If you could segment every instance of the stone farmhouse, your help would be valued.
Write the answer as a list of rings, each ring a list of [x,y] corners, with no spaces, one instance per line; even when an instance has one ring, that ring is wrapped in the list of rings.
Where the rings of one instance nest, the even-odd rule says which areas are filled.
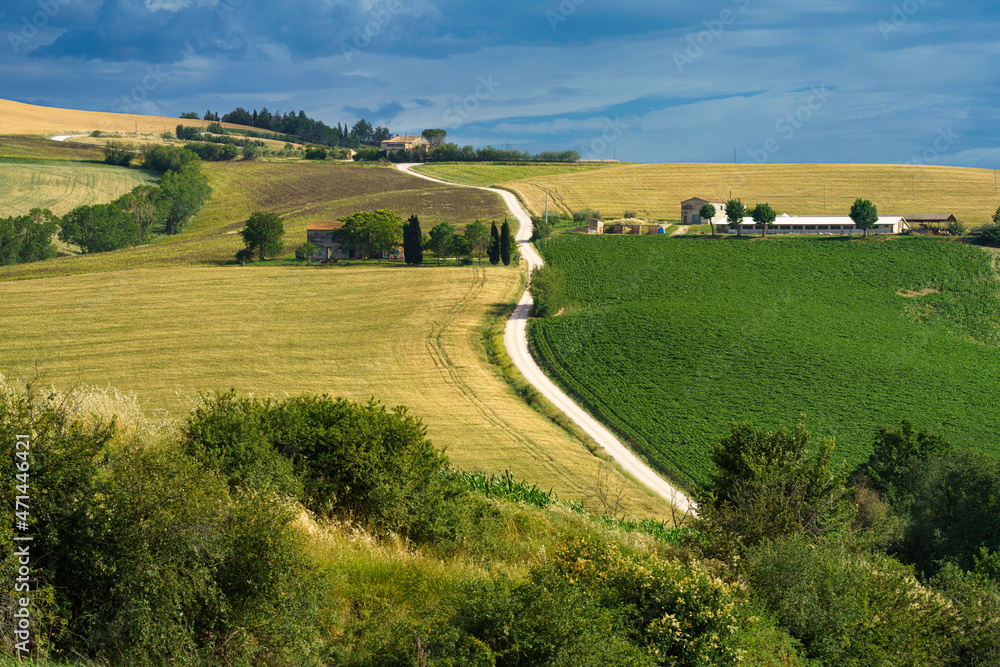
[[[360,259],[365,257],[365,248],[355,245],[344,245],[341,240],[337,238],[336,232],[345,225],[341,222],[313,222],[308,225],[307,232],[307,241],[316,245],[320,250],[311,258],[321,260]],[[403,259],[403,253],[401,248],[393,248],[382,253],[382,259]]]
[[[704,204],[712,204],[716,210],[716,214],[711,220],[711,224],[720,224],[720,222],[725,222],[726,218],[724,208],[726,203],[722,202],[717,202],[695,197],[681,202],[681,225],[709,224],[709,220],[700,218],[700,210]]]
[[[411,152],[417,148],[425,150],[430,146],[429,142],[422,136],[397,136],[391,139],[383,140],[380,145],[380,149],[386,152],[387,156],[401,150],[405,150]]]

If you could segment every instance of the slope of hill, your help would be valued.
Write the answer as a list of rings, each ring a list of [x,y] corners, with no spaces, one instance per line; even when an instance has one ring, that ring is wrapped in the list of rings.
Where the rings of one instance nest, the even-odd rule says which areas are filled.
[[[541,245],[546,260],[565,272],[570,305],[565,315],[536,321],[529,333],[537,354],[563,386],[667,472],[690,482],[706,481],[712,445],[734,420],[770,427],[797,422],[803,413],[815,435],[837,437],[837,455],[855,464],[868,456],[877,428],[909,419],[922,428],[934,428],[954,444],[1000,452],[1000,416],[992,406],[1000,365],[1000,288],[990,255],[975,247],[942,239],[911,237],[861,240],[789,238],[761,239],[562,235]]]
[[[991,170],[950,167],[897,165],[851,165],[829,164],[794,165],[660,164],[615,166],[578,173],[535,177],[507,182],[503,186],[517,193],[534,214],[542,214],[545,204],[545,192],[549,193],[550,210],[569,212],[586,208],[598,209],[605,217],[620,217],[625,210],[635,210],[640,216],[679,223],[681,201],[693,197],[724,201],[731,196],[751,205],[766,201],[781,214],[846,214],[857,197],[870,199],[884,216],[926,213],[951,213],[968,225],[977,226],[989,220],[1000,203],[1000,193],[995,189],[994,174]]]
[[[428,425],[430,438],[464,469],[497,472],[505,469],[571,499],[584,499],[597,483],[599,462],[581,443],[525,404],[487,360],[481,332],[521,290],[521,272],[503,267],[260,267],[198,268],[174,267],[0,283],[0,330],[31,333],[0,339],[0,372],[11,377],[29,374],[37,361],[47,382],[63,388],[81,382],[133,391],[147,409],[163,416],[183,416],[200,390],[234,388],[264,396],[323,392],[364,402],[374,396],[387,405],[405,404]],[[627,485],[626,506],[641,515],[664,515],[664,505],[645,490]],[[612,472],[613,485],[623,479]]]
[[[229,264],[243,243],[237,233],[251,212],[258,210],[273,211],[283,215],[285,224],[285,253],[290,254],[305,241],[305,231],[309,221],[332,220],[359,210],[392,209],[405,216],[417,213],[426,232],[437,222],[463,223],[476,219],[502,219],[507,212],[500,198],[490,193],[437,184],[388,168],[358,165],[238,161],[203,164],[202,170],[208,175],[213,194],[188,231],[155,244],[108,253],[64,258],[37,263],[0,267],[0,279],[21,278],[180,265]]]
[[[88,134],[95,130],[117,132],[159,133],[174,129],[178,123],[188,126],[202,126],[204,121],[168,117],[73,110],[31,105],[13,101],[0,99],[0,134]],[[226,123],[225,127],[241,129],[254,129],[243,126]]]

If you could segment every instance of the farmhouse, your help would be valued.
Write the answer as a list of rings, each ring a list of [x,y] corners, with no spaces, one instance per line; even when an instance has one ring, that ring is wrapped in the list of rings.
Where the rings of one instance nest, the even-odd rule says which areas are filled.
[[[790,216],[782,213],[767,230],[767,234],[805,234],[844,235],[863,234],[864,230],[858,228],[849,216]],[[902,216],[884,216],[879,218],[869,234],[899,234],[909,228]],[[750,234],[762,231],[750,217],[745,217],[741,226],[741,232]],[[735,233],[736,229],[730,230],[728,223],[724,222],[719,226],[721,231]]]
[[[412,151],[416,148],[427,149],[430,144],[423,136],[397,136],[391,139],[383,140],[380,145],[381,150],[385,151],[387,155],[392,154],[400,150]]]
[[[321,260],[360,259],[365,257],[365,250],[362,246],[352,245],[344,246],[341,239],[337,238],[337,231],[345,225],[341,222],[315,222],[309,224],[307,230],[307,241],[316,245],[319,249],[312,258]],[[382,259],[401,259],[403,255],[401,248],[393,248],[382,253]]]
[[[681,202],[681,220],[680,224],[684,225],[703,224],[708,224],[709,220],[703,220],[700,216],[700,210],[703,205],[708,204],[712,204],[716,210],[716,215],[711,219],[711,223],[718,224],[726,220],[724,208],[725,204],[695,197]]]

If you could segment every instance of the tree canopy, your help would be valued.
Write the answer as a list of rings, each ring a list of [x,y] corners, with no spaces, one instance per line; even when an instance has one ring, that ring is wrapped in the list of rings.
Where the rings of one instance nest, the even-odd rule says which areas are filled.
[[[715,233],[714,223],[712,221],[717,212],[713,204],[707,203],[700,208],[699,217],[703,220],[708,220],[711,227],[713,237]]]
[[[869,230],[874,226],[878,219],[877,211],[875,206],[871,201],[858,198],[851,207],[849,215],[857,227],[864,230],[864,236],[867,237]]]
[[[772,209],[768,203],[762,203],[755,206],[751,213],[751,216],[756,224],[762,226],[762,238],[766,233],[767,226],[773,224],[778,214]]]
[[[270,212],[255,212],[250,215],[244,228],[240,233],[246,246],[245,250],[256,254],[262,262],[267,256],[274,257],[281,253],[283,247],[282,240],[284,233],[284,226],[280,216],[276,213]]]
[[[342,238],[348,243],[364,247],[368,255],[376,255],[380,260],[383,252],[399,245],[401,241],[404,222],[398,214],[390,210],[384,209],[378,209],[374,211],[360,211],[338,219],[345,224],[341,232]]]
[[[438,263],[447,256],[452,247],[452,241],[455,231],[454,226],[447,222],[442,222],[431,229],[429,234],[430,238],[430,248],[438,259]]]
[[[469,245],[471,252],[478,258],[480,266],[482,257],[488,248],[490,241],[490,231],[482,221],[476,220],[465,227],[464,235]]]
[[[422,264],[423,256],[423,244],[422,233],[418,217],[415,213],[410,217],[403,230],[404,257],[407,264],[416,266]]]
[[[746,209],[739,198],[727,201],[725,205],[725,212],[730,231],[735,227],[737,231],[737,235],[741,236],[742,223],[746,213]]]

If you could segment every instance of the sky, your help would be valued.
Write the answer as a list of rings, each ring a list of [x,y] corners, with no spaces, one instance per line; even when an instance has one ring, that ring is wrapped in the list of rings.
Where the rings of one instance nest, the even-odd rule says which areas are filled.
[[[440,127],[459,145],[510,147],[531,152],[575,149],[585,158],[647,162],[832,163],[900,163],[990,167],[1000,163],[1000,39],[1000,5],[973,0],[964,3],[929,0],[712,0],[680,3],[631,0],[508,0],[501,2],[441,0],[4,0],[0,14],[0,98],[55,107],[175,116],[186,111],[225,113],[235,108],[299,111],[332,125],[364,119],[403,135]]]

